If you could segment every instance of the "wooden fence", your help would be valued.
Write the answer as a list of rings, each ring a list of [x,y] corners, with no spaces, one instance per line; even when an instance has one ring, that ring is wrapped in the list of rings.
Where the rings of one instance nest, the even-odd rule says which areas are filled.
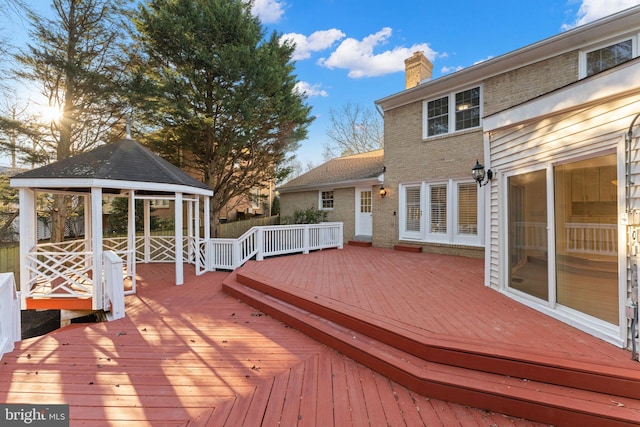
[[[215,237],[220,238],[237,238],[241,236],[251,228],[257,226],[261,226],[278,225],[280,222],[280,216],[271,216],[267,217],[253,218],[248,220],[231,222],[232,223],[219,224],[217,227],[217,233]]]
[[[20,284],[20,259],[19,255],[20,253],[18,244],[14,245],[0,247],[0,273],[6,273],[4,272],[14,273],[16,283]]]

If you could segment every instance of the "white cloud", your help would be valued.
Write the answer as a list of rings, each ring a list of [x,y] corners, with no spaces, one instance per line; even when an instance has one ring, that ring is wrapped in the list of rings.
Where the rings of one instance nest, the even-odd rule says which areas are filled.
[[[324,50],[332,46],[337,41],[345,37],[345,34],[341,31],[337,29],[331,29],[327,30],[314,32],[308,37],[302,34],[296,33],[290,33],[282,35],[280,41],[289,40],[295,43],[295,50],[292,56],[292,60],[300,60],[310,58],[312,52],[316,52]]]
[[[320,59],[319,64],[330,69],[336,68],[349,69],[348,76],[352,78],[371,77],[404,71],[404,60],[412,56],[415,51],[422,51],[432,62],[437,53],[430,48],[428,44],[417,44],[410,47],[398,47],[379,53],[374,53],[375,48],[387,42],[392,33],[392,28],[386,27],[380,31],[361,40],[350,38],[343,40],[336,50],[327,58]]]
[[[295,89],[298,93],[306,98],[315,97],[317,96],[326,97],[329,95],[325,90],[321,89],[321,85],[317,84],[311,84],[307,82],[301,81],[296,83]]]
[[[577,26],[582,25],[626,9],[640,4],[640,0],[583,0],[578,11],[576,21],[570,24],[564,24],[562,27],[563,30],[568,30]]]
[[[266,24],[271,23],[277,23],[280,19],[284,13],[285,2],[280,0],[253,0],[252,13],[255,16],[259,18],[261,22]]]
[[[458,71],[463,69],[465,67],[460,66],[456,66],[450,67],[445,66],[441,68],[441,72],[442,74],[446,74]]]

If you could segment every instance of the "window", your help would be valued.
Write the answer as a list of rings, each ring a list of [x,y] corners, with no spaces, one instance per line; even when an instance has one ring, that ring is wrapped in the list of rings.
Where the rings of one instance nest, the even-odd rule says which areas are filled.
[[[320,194],[320,209],[323,210],[333,209],[334,207],[334,192],[332,191],[322,191]]]
[[[431,185],[430,188],[430,233],[441,234],[447,232],[447,184]]]
[[[428,117],[428,136],[438,135],[448,133],[448,97],[444,97],[427,103]]]
[[[586,76],[590,76],[611,68],[619,64],[632,59],[632,40],[630,39],[603,48],[591,51],[586,53]]]
[[[467,181],[452,180],[441,182],[401,185],[400,216],[400,239],[441,243],[477,245],[481,244],[479,232],[479,210],[478,187],[475,182]],[[422,212],[427,213],[423,217]]]
[[[425,126],[424,137],[428,137],[450,133],[450,130],[459,131],[472,128],[479,127],[481,114],[480,108],[481,104],[481,91],[480,87],[475,87],[470,89],[433,100],[430,100],[425,103],[424,110]],[[449,114],[450,111],[454,111],[454,114]]]
[[[415,186],[411,187],[406,187],[405,192],[406,211],[405,220],[405,231],[414,232],[420,232],[421,207],[420,196],[421,190],[419,186]]]
[[[360,212],[363,213],[371,213],[372,211],[372,192],[370,191],[361,191],[360,194]]]
[[[479,87],[478,87],[455,94],[455,109],[456,113],[455,126],[456,131],[480,126],[480,91]]]
[[[477,183],[459,183],[458,186],[457,233],[460,235],[474,236],[478,234],[477,193]]]
[[[596,45],[592,45],[584,49],[579,52],[579,77],[582,78],[591,76],[607,70],[632,59],[638,56],[638,34],[634,34],[621,37],[615,40],[608,40]]]
[[[170,201],[166,199],[152,199],[151,202],[151,206],[155,209],[168,209],[170,206]]]

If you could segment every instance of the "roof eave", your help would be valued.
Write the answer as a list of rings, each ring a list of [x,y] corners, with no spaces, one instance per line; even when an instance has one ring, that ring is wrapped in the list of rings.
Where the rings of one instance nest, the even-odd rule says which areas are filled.
[[[456,72],[421,84],[415,87],[375,101],[384,111],[399,107],[460,86],[478,83],[488,78],[555,56],[578,49],[599,39],[621,35],[628,31],[637,29],[640,21],[640,5],[548,38],[508,53],[496,57]]]
[[[287,193],[322,190],[329,189],[334,189],[356,187],[361,186],[381,184],[383,182],[379,176],[377,177],[369,178],[357,180],[353,180],[330,183],[323,183],[290,187],[276,188],[276,190],[282,194]]]
[[[48,180],[45,183],[43,179],[35,178],[13,178],[9,181],[11,186],[17,188],[41,188],[54,189],[58,188],[63,189],[75,188],[79,189],[84,188],[95,188],[127,190],[166,193],[178,193],[207,196],[213,196],[213,191],[207,189],[185,185],[179,185],[175,184],[112,180],[91,178],[75,178]]]

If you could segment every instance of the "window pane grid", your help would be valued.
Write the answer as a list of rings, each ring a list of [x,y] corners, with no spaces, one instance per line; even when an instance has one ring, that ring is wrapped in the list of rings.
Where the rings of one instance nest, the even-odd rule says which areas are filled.
[[[428,136],[432,136],[447,133],[448,131],[449,113],[448,115],[449,107],[449,101],[448,97],[444,97],[427,103],[428,127]]]
[[[456,103],[455,107],[456,113],[456,130],[469,129],[467,128],[478,127],[480,124],[480,92],[479,87],[471,89],[456,94]]]
[[[363,213],[371,213],[372,211],[372,192],[370,191],[364,191],[360,192],[360,212]]]
[[[321,194],[321,205],[322,209],[332,209],[334,206],[334,202],[333,191],[323,191]]]

